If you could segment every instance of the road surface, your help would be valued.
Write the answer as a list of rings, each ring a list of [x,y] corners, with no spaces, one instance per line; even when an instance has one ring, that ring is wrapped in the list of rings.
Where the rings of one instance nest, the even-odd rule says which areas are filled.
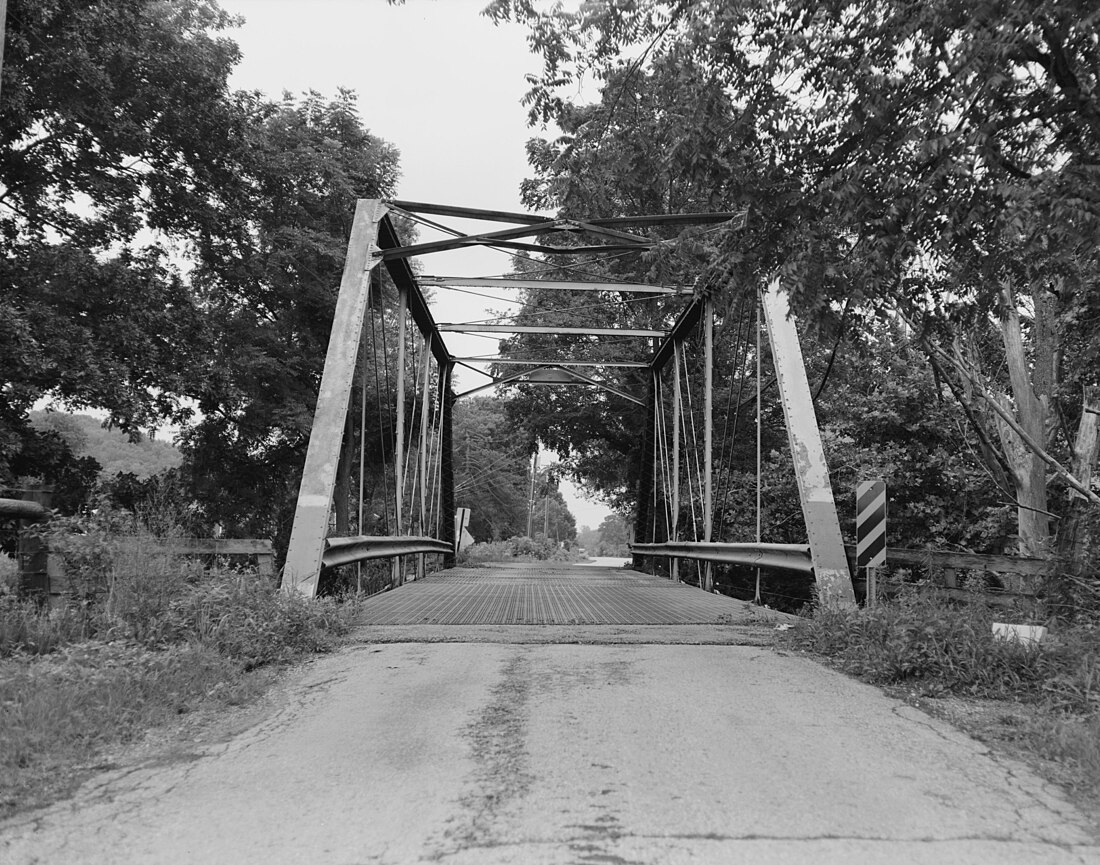
[[[97,777],[73,799],[0,825],[0,863],[83,863],[333,863],[440,863],[444,865],[690,863],[977,863],[1030,865],[1100,863],[1100,848],[1086,818],[1028,770],[923,713],[802,657],[785,655],[767,646],[705,644],[714,628],[589,627],[524,626],[385,631],[394,642],[356,644],[294,672],[261,722],[222,743]],[[384,629],[372,628],[362,638],[375,640]]]

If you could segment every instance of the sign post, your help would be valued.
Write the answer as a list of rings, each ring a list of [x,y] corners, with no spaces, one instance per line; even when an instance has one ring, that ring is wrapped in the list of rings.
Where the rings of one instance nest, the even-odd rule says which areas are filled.
[[[462,542],[464,533],[466,532],[470,522],[471,512],[470,508],[461,507],[456,509],[454,519],[454,533],[455,537],[454,546],[455,555],[462,551]]]
[[[877,598],[877,570],[886,564],[886,486],[883,479],[861,481],[856,487],[856,504],[857,567],[866,567],[866,606],[874,608]]]

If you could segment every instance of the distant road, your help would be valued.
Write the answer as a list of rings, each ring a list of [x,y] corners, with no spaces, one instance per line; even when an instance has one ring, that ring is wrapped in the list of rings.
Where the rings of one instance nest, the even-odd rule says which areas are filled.
[[[323,863],[334,865],[441,863],[445,865],[650,863],[863,863],[1031,865],[1100,863],[1100,850],[1084,816],[1028,770],[920,712],[804,658],[746,645],[613,644],[617,639],[683,640],[676,628],[585,627],[585,644],[546,644],[579,631],[554,625],[435,630],[364,631],[364,640],[386,633],[403,642],[357,644],[295,672],[269,717],[225,743],[96,778],[71,801],[0,826],[0,861],[6,864]],[[689,626],[694,639],[719,630]]]

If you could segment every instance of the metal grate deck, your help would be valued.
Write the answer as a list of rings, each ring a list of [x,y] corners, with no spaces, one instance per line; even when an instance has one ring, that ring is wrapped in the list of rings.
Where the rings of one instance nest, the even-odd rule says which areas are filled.
[[[629,570],[535,563],[449,570],[366,600],[361,620],[366,624],[395,625],[623,624],[628,625],[695,624],[726,623],[743,617],[744,602]]]

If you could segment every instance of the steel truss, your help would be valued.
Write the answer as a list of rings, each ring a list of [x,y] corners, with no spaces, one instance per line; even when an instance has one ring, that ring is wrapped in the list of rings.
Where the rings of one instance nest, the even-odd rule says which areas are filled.
[[[477,245],[550,254],[581,254],[647,250],[659,242],[624,229],[660,225],[716,224],[734,219],[734,213],[680,214],[576,220],[412,202],[368,199],[357,204],[324,367],[282,581],[283,590],[315,595],[322,567],[395,556],[394,581],[403,580],[402,556],[417,555],[419,575],[424,573],[424,555],[442,554],[444,567],[453,565],[455,549],[451,414],[455,399],[498,385],[511,383],[596,387],[646,407],[648,419],[643,445],[647,454],[638,490],[635,554],[669,556],[677,579],[676,559],[757,563],[814,572],[820,600],[847,604],[855,601],[797,334],[777,280],[765,292],[764,309],[809,540],[809,545],[713,544],[713,300],[682,286],[552,280],[421,277],[424,285],[593,291],[691,297],[671,330],[436,323],[408,258]],[[374,271],[383,264],[397,289],[397,363],[393,514],[396,536],[328,537],[333,496],[344,441],[350,403]],[[591,337],[634,337],[660,340],[650,362],[456,357],[448,352],[442,334],[446,332],[573,333]],[[701,324],[704,334],[703,464],[699,489],[704,537],[699,542],[680,540],[682,389],[680,375],[685,341]],[[451,386],[455,366],[479,362],[522,365],[527,368],[455,396]],[[647,395],[633,395],[570,367],[644,367],[649,370]],[[412,215],[454,236],[440,241],[402,246],[389,213]],[[420,364],[414,372],[413,389],[421,401],[417,443],[406,436],[407,345],[410,335],[419,338]],[[515,228],[469,235],[424,219],[423,214],[513,223]],[[650,528],[658,476],[672,505],[668,539],[657,544]],[[661,449],[668,427],[664,406],[672,362],[672,454]],[[586,237],[588,245],[555,245],[540,239],[546,234]],[[711,589],[709,566],[701,586]],[[405,471],[415,449],[416,465]],[[437,387],[432,391],[432,358]]]

